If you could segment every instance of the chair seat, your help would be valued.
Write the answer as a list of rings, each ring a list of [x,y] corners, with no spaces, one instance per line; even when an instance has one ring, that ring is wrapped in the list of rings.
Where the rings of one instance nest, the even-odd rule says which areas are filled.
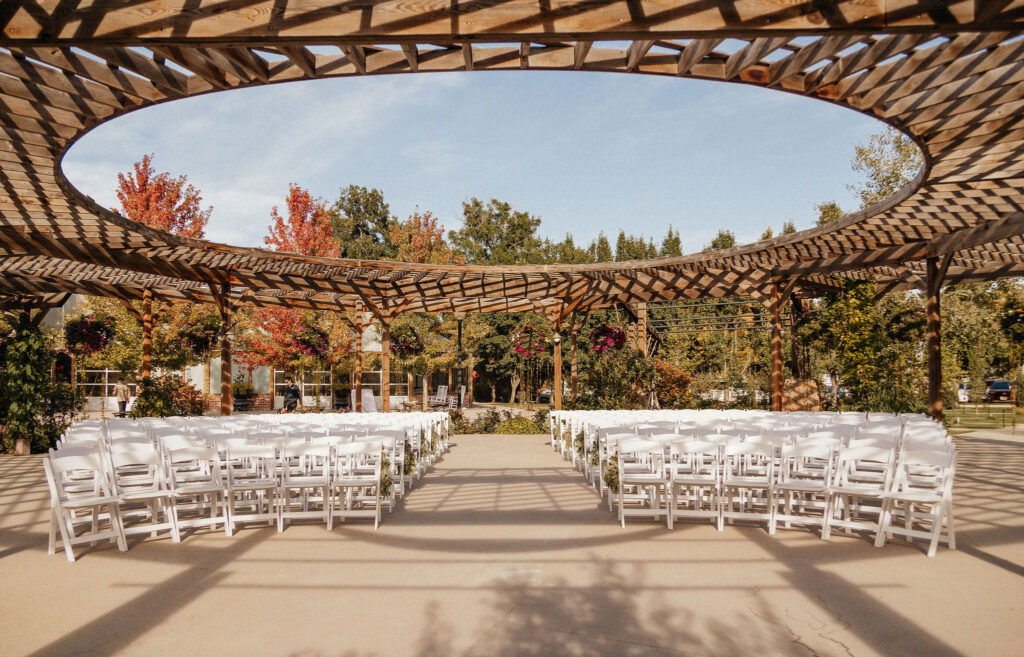
[[[826,492],[829,488],[823,481],[799,480],[797,481],[790,481],[782,483],[776,485],[776,489],[782,491],[807,492]]]
[[[327,477],[321,476],[293,476],[281,485],[285,488],[302,487],[317,487],[326,486],[330,483]]]
[[[96,496],[79,497],[61,498],[61,505],[66,508],[82,508],[99,506],[119,502],[121,498],[108,495],[94,495]]]
[[[924,491],[906,490],[891,494],[890,496],[892,499],[910,502],[925,503],[939,503],[943,501],[943,497],[941,493],[930,491]]]

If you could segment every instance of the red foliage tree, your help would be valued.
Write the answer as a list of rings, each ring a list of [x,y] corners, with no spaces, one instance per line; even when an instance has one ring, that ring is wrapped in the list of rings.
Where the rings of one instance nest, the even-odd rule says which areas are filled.
[[[202,238],[213,207],[201,208],[202,197],[197,189],[189,183],[185,175],[174,178],[167,172],[156,173],[152,165],[153,154],[149,154],[133,165],[133,173],[118,173],[118,185],[117,196],[121,204],[123,217],[182,237]]]
[[[421,214],[418,209],[405,221],[393,223],[390,228],[391,237],[397,248],[396,259],[401,262],[440,264],[464,263],[463,256],[454,253],[444,238],[444,229],[430,211]]]
[[[272,209],[271,216],[272,222],[264,241],[265,245],[276,251],[284,251],[314,256],[333,257],[340,257],[340,246],[334,235],[331,215],[322,199],[313,197],[309,192],[294,184],[290,184],[287,201],[287,216],[283,217],[279,214],[277,205]]]

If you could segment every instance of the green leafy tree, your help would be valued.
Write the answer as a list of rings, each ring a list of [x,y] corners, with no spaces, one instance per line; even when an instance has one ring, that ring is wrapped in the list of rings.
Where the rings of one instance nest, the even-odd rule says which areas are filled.
[[[712,240],[705,250],[710,250],[714,251],[719,250],[725,250],[736,246],[736,239],[735,235],[732,231],[725,229],[720,229],[717,235]]]
[[[594,262],[610,262],[614,261],[614,255],[611,249],[610,244],[606,236],[601,232],[596,239],[591,244],[589,248]]]
[[[680,234],[674,231],[672,226],[670,225],[667,233],[662,242],[658,255],[665,257],[677,257],[682,255],[682,247]]]
[[[53,445],[59,436],[70,423],[73,410],[73,394],[70,386],[53,380],[50,376],[50,368],[54,355],[50,345],[40,330],[31,320],[28,313],[20,313],[10,323],[13,334],[4,338],[0,351],[0,435],[4,452],[13,451],[19,439],[27,440],[33,452],[44,451]]]
[[[499,265],[540,263],[543,258],[542,240],[535,234],[541,222],[540,218],[523,211],[515,211],[510,204],[493,199],[486,204],[475,198],[463,203],[463,224],[461,228],[449,232],[449,238],[456,252],[462,254],[468,263]]]
[[[872,135],[866,145],[855,146],[855,153],[852,163],[853,169],[863,176],[863,182],[858,186],[849,187],[859,195],[862,209],[887,198],[911,181],[920,169],[923,162],[920,151],[910,138],[892,128],[887,128],[884,132]]]
[[[338,199],[331,208],[331,217],[335,237],[341,246],[342,257],[358,259],[390,260],[397,256],[397,247],[394,241],[393,227],[397,220],[390,213],[389,205],[384,201],[383,194],[380,190],[354,185],[341,189]]]
[[[759,239],[760,241],[772,239],[774,236],[774,232],[771,226],[768,226],[765,230],[761,235]]]
[[[843,217],[845,213],[835,201],[828,201],[816,205],[815,208],[818,212],[818,217],[816,225],[821,226],[838,220]]]

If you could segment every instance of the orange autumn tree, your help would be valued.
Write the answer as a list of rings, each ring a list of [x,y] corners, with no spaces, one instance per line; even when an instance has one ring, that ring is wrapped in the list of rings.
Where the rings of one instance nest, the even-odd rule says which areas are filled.
[[[397,248],[396,260],[402,262],[440,264],[464,264],[463,256],[455,254],[444,237],[444,229],[430,211],[421,214],[417,208],[406,221],[393,223],[390,228],[391,239]]]
[[[326,257],[339,257],[341,252],[340,244],[333,234],[332,216],[322,199],[314,197],[306,190],[293,183],[289,185],[289,193],[286,202],[287,216],[280,216],[277,205],[273,207],[271,213],[272,222],[263,243],[274,251],[298,253],[306,255]]]
[[[345,357],[352,339],[351,331],[331,313],[279,307],[261,307],[249,310],[249,321],[243,320],[246,328],[240,335],[239,350],[244,351],[243,362],[252,365],[270,365],[301,370],[336,364]],[[333,233],[332,216],[322,199],[312,196],[310,192],[291,183],[283,215],[276,205],[271,212],[271,221],[264,244],[272,250],[324,257],[338,257],[341,251],[340,244]],[[294,343],[295,335],[308,326],[319,326],[327,331],[333,349],[326,363],[314,363],[297,349]]]
[[[183,237],[194,238],[203,238],[213,207],[201,208],[202,197],[197,189],[188,182],[187,176],[182,175],[175,178],[166,172],[157,173],[152,165],[153,154],[143,156],[141,161],[134,164],[132,172],[118,174],[117,196],[121,204],[121,214],[130,220]]]

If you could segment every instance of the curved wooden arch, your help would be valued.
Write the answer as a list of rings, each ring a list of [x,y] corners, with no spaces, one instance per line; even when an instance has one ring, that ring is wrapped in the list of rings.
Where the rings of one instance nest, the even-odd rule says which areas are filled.
[[[598,309],[622,303],[744,294],[766,297],[773,281],[787,280],[791,289],[819,290],[834,285],[829,276],[875,277],[889,287],[924,287],[925,260],[946,256],[950,282],[1024,275],[1024,40],[1024,19],[1015,2],[853,0],[813,3],[744,0],[716,3],[688,0],[553,2],[483,0],[464,7],[432,0],[414,5],[398,1],[258,0],[242,3],[153,1],[143,3],[12,0],[0,6],[0,271],[0,296],[82,292],[140,299],[146,289],[158,299],[211,301],[225,285],[253,303],[347,310],[368,305],[416,310]],[[697,78],[749,84],[810,96],[870,114],[914,137],[927,161],[918,179],[891,199],[826,226],[730,250],[637,262],[507,267],[421,265],[314,258],[179,238],[130,222],[100,207],[71,186],[58,167],[63,153],[90,128],[135,109],[202,93],[303,79],[414,72],[509,69],[606,71]]]

